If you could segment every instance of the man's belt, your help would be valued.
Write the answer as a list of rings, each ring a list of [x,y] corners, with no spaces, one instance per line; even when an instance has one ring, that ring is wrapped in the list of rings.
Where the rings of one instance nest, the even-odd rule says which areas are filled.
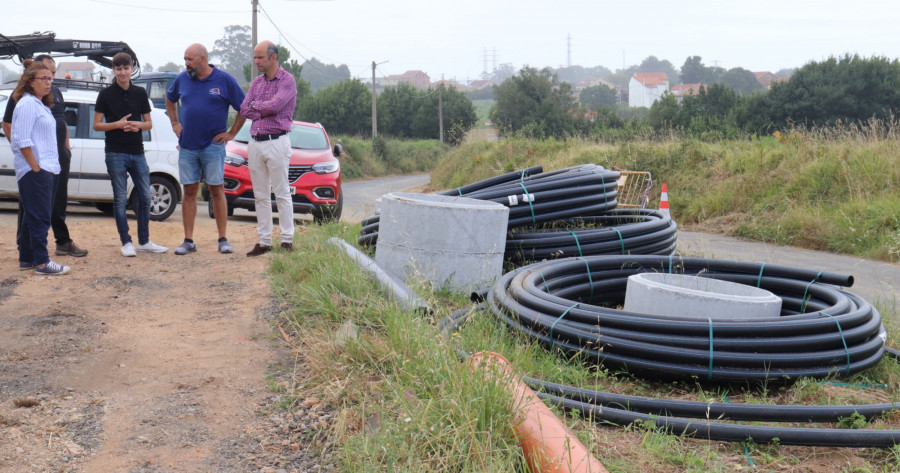
[[[287,133],[286,131],[282,131],[277,133],[271,134],[264,134],[252,135],[252,138],[256,141],[266,141],[279,138]]]

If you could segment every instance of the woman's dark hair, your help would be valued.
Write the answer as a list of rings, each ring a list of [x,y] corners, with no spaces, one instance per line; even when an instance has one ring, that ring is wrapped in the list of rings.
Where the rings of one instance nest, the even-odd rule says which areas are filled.
[[[49,72],[49,68],[45,66],[42,62],[26,59],[23,63],[24,70],[11,97],[18,102],[25,93],[29,93],[34,94],[34,90],[32,86],[32,82],[36,77],[38,72],[43,70]],[[41,99],[42,103],[48,107],[53,107],[53,97],[52,93],[48,93]]]

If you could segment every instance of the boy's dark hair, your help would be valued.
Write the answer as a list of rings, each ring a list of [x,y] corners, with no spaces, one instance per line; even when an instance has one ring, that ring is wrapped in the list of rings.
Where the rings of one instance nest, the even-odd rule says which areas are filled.
[[[124,66],[133,66],[133,62],[131,56],[124,52],[120,52],[115,54],[112,61],[113,67]]]
[[[35,57],[34,56],[34,60],[38,62],[42,62],[47,59],[55,63],[55,61],[53,57],[52,57],[48,54],[42,54]]]

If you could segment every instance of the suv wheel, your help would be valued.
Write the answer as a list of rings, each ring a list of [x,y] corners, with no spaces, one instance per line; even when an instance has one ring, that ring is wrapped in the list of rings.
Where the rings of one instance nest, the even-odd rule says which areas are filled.
[[[210,198],[207,198],[208,204],[208,212],[209,218],[213,219],[215,218],[214,209],[213,203],[210,196]],[[234,208],[226,202],[227,210],[227,216],[232,216],[234,213]]]
[[[150,220],[157,221],[163,221],[173,214],[178,203],[178,190],[176,186],[170,179],[160,176],[150,175]]]
[[[313,218],[315,223],[320,224],[335,222],[339,221],[342,212],[343,202],[343,194],[341,189],[338,196],[337,202],[334,206],[325,204],[318,206],[312,213]]]

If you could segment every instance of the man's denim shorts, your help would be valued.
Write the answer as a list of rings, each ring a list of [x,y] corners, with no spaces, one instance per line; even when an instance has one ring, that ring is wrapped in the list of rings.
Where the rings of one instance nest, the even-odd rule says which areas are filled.
[[[196,150],[180,149],[179,160],[179,173],[182,186],[185,185],[199,183],[203,177],[207,184],[213,186],[223,185],[224,181],[224,174],[225,144],[218,144],[214,142],[202,149]]]

